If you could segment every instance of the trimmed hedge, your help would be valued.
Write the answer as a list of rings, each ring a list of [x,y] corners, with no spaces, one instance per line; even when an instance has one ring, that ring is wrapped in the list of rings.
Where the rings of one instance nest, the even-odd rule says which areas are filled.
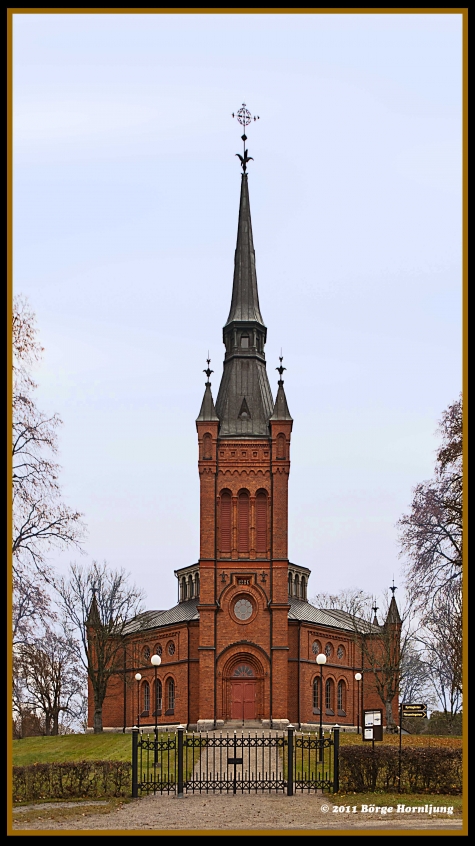
[[[18,803],[46,799],[68,799],[110,797],[122,797],[131,794],[131,762],[105,760],[107,761],[86,761],[59,763],[38,763],[25,766],[13,766],[13,802]]]
[[[462,750],[449,748],[419,747],[403,748],[401,758],[401,792],[407,793],[462,794]],[[399,783],[399,749],[391,746],[372,747],[368,745],[360,747],[350,746],[340,746],[340,790],[344,791],[365,792],[375,790],[398,791]]]

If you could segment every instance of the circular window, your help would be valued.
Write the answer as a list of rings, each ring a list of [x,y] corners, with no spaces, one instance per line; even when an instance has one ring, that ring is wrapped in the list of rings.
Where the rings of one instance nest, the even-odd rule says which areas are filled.
[[[239,620],[248,620],[251,616],[253,611],[253,607],[250,601],[246,599],[238,599],[234,606],[234,612],[236,616]]]
[[[321,647],[319,642],[315,640],[312,646],[312,652],[316,655],[320,653],[321,651]]]
[[[172,641],[168,643],[167,649],[168,653],[170,656],[174,655],[175,651],[175,645],[173,641]]]
[[[332,655],[333,651],[333,648],[331,644],[330,643],[327,643],[326,647],[325,645],[325,654],[327,657],[328,658]]]
[[[339,660],[343,659],[345,652],[344,647],[341,645],[340,645],[337,650],[337,656]]]
[[[146,660],[150,659],[150,654],[151,656],[150,649],[147,645],[143,649],[142,656],[143,654],[143,659]]]
[[[163,651],[162,648],[161,644],[156,644],[155,649],[155,654],[161,656]]]

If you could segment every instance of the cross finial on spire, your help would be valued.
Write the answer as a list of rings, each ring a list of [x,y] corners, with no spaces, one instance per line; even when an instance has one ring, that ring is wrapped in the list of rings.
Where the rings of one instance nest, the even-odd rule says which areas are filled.
[[[394,585],[394,575],[393,577],[393,582],[392,587],[391,585],[389,589],[392,591],[393,598],[396,590],[397,590],[397,586]]]
[[[210,365],[209,351],[208,352],[207,364],[209,366],[203,372],[206,374],[207,378],[206,386],[210,386],[210,376],[214,371],[210,369],[209,365]]]
[[[283,357],[281,353],[281,356],[279,356],[280,366],[276,368],[280,375],[280,380],[279,378],[278,383],[281,387],[282,386],[284,382],[283,383],[282,375],[286,368],[282,366]],[[282,349],[281,352],[282,354]]]
[[[251,123],[251,119],[255,121],[260,119],[259,116],[252,116],[244,102],[241,108],[236,113],[232,113],[232,118],[237,117],[238,122],[244,127],[244,132],[241,138],[243,141],[243,156],[236,154],[240,159],[243,173],[246,173],[247,162],[254,159],[248,156],[248,151],[245,147],[245,143],[247,139],[245,132],[245,128]]]

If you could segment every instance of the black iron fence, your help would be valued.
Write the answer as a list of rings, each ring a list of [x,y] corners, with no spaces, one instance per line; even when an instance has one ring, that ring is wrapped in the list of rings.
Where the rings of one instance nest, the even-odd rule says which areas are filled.
[[[187,732],[183,726],[173,732],[145,734],[136,727],[132,733],[132,797],[152,793],[173,793],[180,797],[187,793],[249,793],[254,792],[285,793],[320,791],[337,792],[339,788],[339,730],[335,728],[330,737],[319,738],[316,734],[296,732],[292,726],[287,731],[247,732]]]

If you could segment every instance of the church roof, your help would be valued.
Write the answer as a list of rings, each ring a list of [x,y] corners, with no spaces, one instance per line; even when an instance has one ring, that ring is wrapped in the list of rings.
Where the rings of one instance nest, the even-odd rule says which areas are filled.
[[[199,619],[197,608],[198,599],[192,599],[185,602],[180,603],[168,610],[153,610],[144,612],[131,620],[126,624],[122,633],[127,635],[161,627],[172,625]]]
[[[289,597],[290,607],[288,619],[331,628],[337,628],[351,632],[380,633],[381,628],[370,623],[360,618],[355,618],[349,613],[336,609],[319,609],[306,601]],[[146,611],[129,621],[124,628],[123,634],[128,635],[166,626],[175,625],[193,620],[199,620],[199,613],[196,609],[200,599],[193,599],[180,603],[168,610]]]
[[[292,597],[289,600],[291,606],[288,616],[289,620],[295,620],[301,622],[308,622],[316,625],[342,629],[353,632],[357,631],[368,633],[380,633],[380,627],[376,626],[361,618],[355,617],[349,613],[338,609],[321,609],[316,607],[304,600],[300,600]]]

